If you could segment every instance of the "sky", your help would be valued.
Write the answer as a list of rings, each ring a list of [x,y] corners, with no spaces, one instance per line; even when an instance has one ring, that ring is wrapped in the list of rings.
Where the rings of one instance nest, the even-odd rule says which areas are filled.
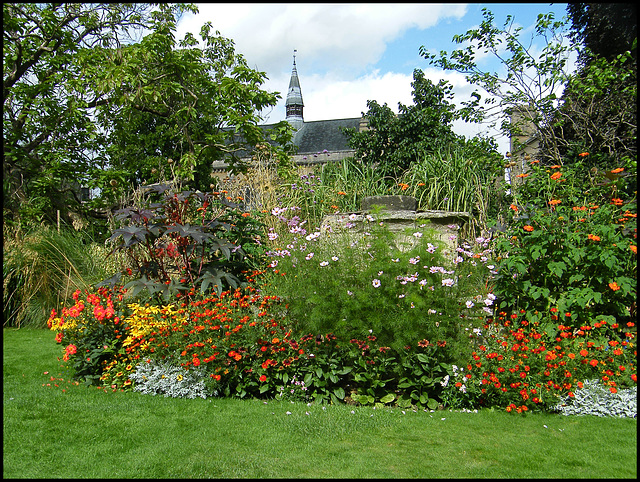
[[[467,99],[474,89],[461,74],[432,67],[419,53],[420,46],[425,46],[429,52],[451,51],[462,47],[452,42],[453,36],[479,26],[483,19],[482,8],[486,8],[494,14],[496,24],[501,27],[509,14],[523,30],[523,38],[530,39],[538,14],[553,12],[557,20],[565,16],[567,3],[499,3],[495,4],[377,3],[332,4],[292,3],[275,4],[209,3],[198,4],[199,14],[185,14],[178,23],[176,36],[179,40],[189,31],[198,39],[200,28],[207,21],[225,37],[234,40],[236,52],[242,54],[250,67],[265,73],[268,79],[261,87],[270,92],[280,92],[282,97],[272,110],[262,113],[265,123],[274,123],[285,119],[285,101],[292,70],[294,53],[304,104],[304,121],[310,121],[358,117],[368,110],[366,101],[373,100],[398,112],[398,103],[412,105],[411,86],[414,68],[421,69],[435,85],[441,79],[447,79],[452,85],[456,103]],[[494,137],[502,154],[508,152],[508,140],[485,126],[457,121],[453,126],[455,132],[470,137],[480,133]],[[478,58],[478,64],[495,72],[501,64],[494,57]]]

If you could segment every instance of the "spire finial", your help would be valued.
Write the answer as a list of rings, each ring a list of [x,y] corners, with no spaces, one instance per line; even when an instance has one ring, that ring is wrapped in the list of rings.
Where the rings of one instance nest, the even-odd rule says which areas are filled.
[[[297,50],[295,48],[293,51],[293,63],[295,67],[295,59]]]

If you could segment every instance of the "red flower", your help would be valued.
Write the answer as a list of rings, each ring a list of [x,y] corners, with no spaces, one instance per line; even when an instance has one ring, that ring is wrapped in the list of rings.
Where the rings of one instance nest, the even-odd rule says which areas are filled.
[[[267,380],[267,379],[266,375],[261,375],[259,379],[261,383],[262,382],[263,382]]]

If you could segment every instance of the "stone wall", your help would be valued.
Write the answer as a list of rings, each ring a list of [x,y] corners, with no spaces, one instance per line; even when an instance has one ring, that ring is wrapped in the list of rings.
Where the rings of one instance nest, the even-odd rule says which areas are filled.
[[[384,222],[391,231],[396,234],[396,246],[402,250],[408,250],[416,242],[416,238],[405,233],[407,228],[416,229],[424,225],[434,229],[436,234],[435,238],[445,244],[445,253],[454,257],[458,245],[457,236],[453,238],[469,219],[470,214],[466,212],[455,212],[434,210],[428,211],[416,211],[416,201],[414,197],[390,195],[391,196],[373,196],[363,199],[360,212],[340,213],[324,216],[322,223],[322,230],[334,229],[348,222],[356,225],[356,231],[362,231],[366,216],[376,211],[375,219],[379,222]]]

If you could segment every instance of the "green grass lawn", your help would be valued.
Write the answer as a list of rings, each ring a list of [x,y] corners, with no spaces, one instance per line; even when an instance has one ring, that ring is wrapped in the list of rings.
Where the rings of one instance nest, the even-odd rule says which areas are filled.
[[[225,399],[176,399],[130,393],[112,393],[71,383],[71,374],[56,358],[62,354],[54,339],[55,333],[45,330],[3,329],[3,478],[637,478],[637,420],[540,414],[518,415],[486,410],[475,413],[440,411],[432,412],[345,406],[308,406],[303,403]]]

